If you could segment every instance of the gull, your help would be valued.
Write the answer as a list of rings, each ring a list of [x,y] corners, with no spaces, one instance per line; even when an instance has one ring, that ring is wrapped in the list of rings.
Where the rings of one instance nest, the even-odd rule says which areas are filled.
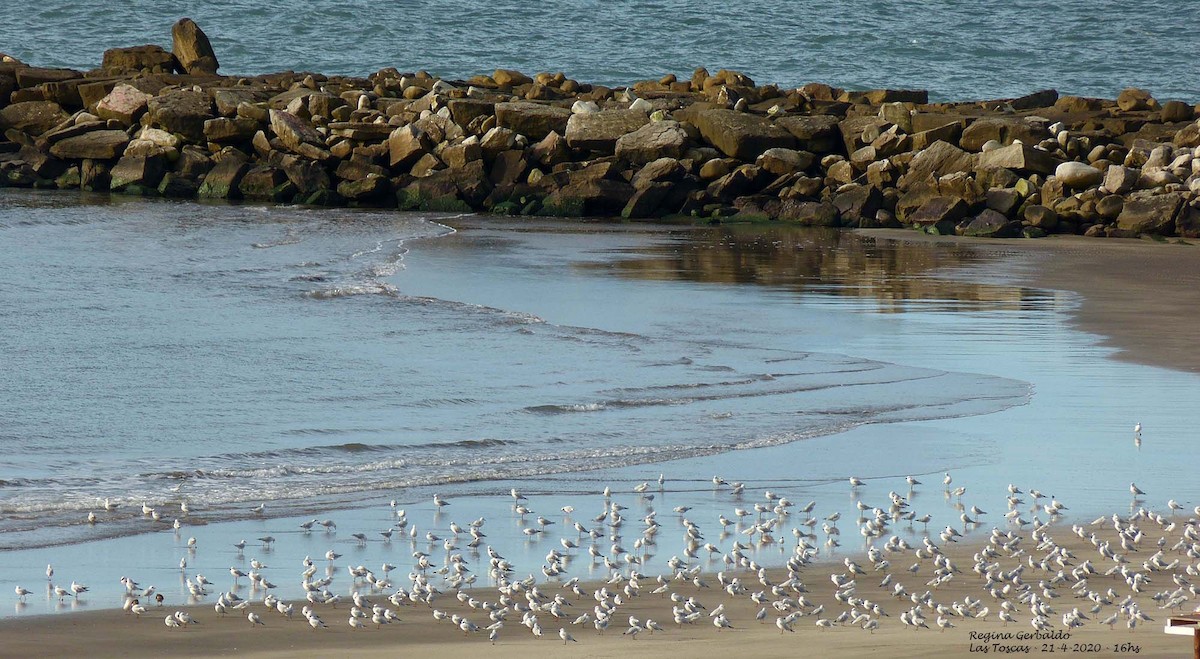
[[[1131,494],[1135,497],[1146,494],[1132,482],[1130,484],[1130,490]]]
[[[856,488],[865,484],[860,478],[853,476],[849,478],[849,482],[852,488]]]
[[[910,488],[916,485],[922,484],[920,483],[922,482],[918,480],[911,475],[906,477],[906,481]]]
[[[172,615],[167,615],[164,620],[164,624],[169,628],[174,629],[178,629],[182,627],[182,624]]]
[[[246,541],[243,539],[233,545],[233,546],[238,549],[240,555],[246,546]]]
[[[19,585],[15,586],[15,592],[20,600],[24,601],[27,595],[32,594],[32,591],[26,589]]]
[[[944,477],[943,482],[947,489],[952,482],[952,478],[949,472],[945,472],[945,476]]]
[[[439,509],[450,504],[448,502],[439,496],[441,495],[435,494],[433,498],[433,502]]]
[[[325,557],[328,561],[333,561],[342,556],[342,555],[337,553],[331,549],[326,552]]]
[[[564,641],[564,645],[569,642],[577,642],[577,640],[563,628],[560,628],[559,633],[559,637]]]
[[[253,514],[258,515],[263,514],[265,507],[265,503],[260,503],[259,505],[252,508],[250,510]]]
[[[248,576],[248,574],[235,567],[229,567],[230,574],[234,577],[236,583],[239,578]]]
[[[119,506],[119,504],[112,502],[110,498],[106,497],[103,504],[103,509],[107,512],[112,512],[116,510]]]
[[[87,522],[90,524],[95,524],[97,521],[97,517],[94,511],[88,511]]]
[[[1135,424],[1134,429],[1134,434],[1139,436],[1142,430],[1142,424],[1139,422]]]
[[[48,581],[53,579],[54,570],[51,564],[47,564],[46,571],[45,570],[46,576]]]
[[[258,538],[259,541],[263,543],[264,546],[269,546],[275,542],[275,538],[270,535]]]
[[[54,586],[53,590],[54,594],[58,597],[60,601],[67,596],[74,596],[69,590],[65,589],[60,586]]]
[[[353,628],[358,629],[365,629],[365,626],[361,619],[353,615],[351,615],[348,620],[348,624]]]
[[[510,493],[514,501],[525,500],[528,498],[519,492],[516,488],[511,488]]]
[[[261,618],[256,612],[251,611],[247,614],[247,618],[249,622],[252,626],[259,625],[265,626],[265,622]]]
[[[72,581],[70,587],[71,591],[77,596],[89,590],[89,588],[85,586],[74,581]]]

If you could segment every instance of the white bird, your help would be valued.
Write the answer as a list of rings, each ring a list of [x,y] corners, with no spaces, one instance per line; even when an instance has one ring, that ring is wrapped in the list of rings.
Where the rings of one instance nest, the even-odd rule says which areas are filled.
[[[181,628],[182,624],[172,615],[167,615],[164,619],[164,623],[168,628],[175,629]]]
[[[19,599],[24,601],[27,595],[32,594],[32,591],[27,590],[18,584],[15,588],[15,592]]]
[[[571,642],[577,642],[577,640],[563,628],[560,628],[559,633],[559,637],[563,640],[564,644]]]
[[[1132,481],[1129,488],[1132,495],[1136,497],[1136,496],[1145,495],[1145,492],[1138,488]]]
[[[255,612],[251,611],[247,615],[248,620],[252,626],[259,625],[265,625],[260,616]]]

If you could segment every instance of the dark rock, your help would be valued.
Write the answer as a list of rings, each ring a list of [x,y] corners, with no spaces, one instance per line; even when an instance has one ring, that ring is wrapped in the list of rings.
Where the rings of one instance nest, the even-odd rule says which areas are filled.
[[[166,170],[166,160],[161,156],[125,156],[120,159],[110,172],[110,189],[115,192],[126,192],[132,194],[143,194],[147,191],[156,192]]]
[[[1148,91],[1137,88],[1128,88],[1119,93],[1117,100],[1117,105],[1121,110],[1126,112],[1148,110],[1154,109],[1156,103],[1151,95]]]
[[[22,146],[18,152],[18,157],[26,163],[37,178],[46,179],[55,179],[66,170],[68,165],[64,162],[53,156],[34,147]]]
[[[967,222],[961,233],[965,236],[997,238],[1014,238],[1020,235],[1022,226],[1019,221],[1011,220],[995,210],[987,209],[974,218]]]
[[[483,152],[481,146],[476,142],[463,143],[444,147],[439,153],[440,159],[450,168],[461,168],[473,161],[482,160],[483,156]]]
[[[244,199],[259,201],[284,202],[292,200],[296,194],[296,188],[289,180],[285,172],[281,169],[267,165],[258,165],[248,170],[239,182],[238,189]]]
[[[561,216],[605,216],[619,214],[628,203],[634,192],[632,186],[622,181],[604,178],[572,182],[554,191],[543,202],[543,213]]]
[[[1177,235],[1186,238],[1200,238],[1200,209],[1190,204],[1184,204],[1180,208],[1176,216],[1176,223],[1175,230]]]
[[[906,223],[920,227],[934,226],[943,234],[951,232],[956,224],[966,216],[969,210],[969,205],[960,198],[941,196],[936,196],[927,200],[913,213],[904,219]]]
[[[175,165],[175,171],[183,177],[195,181],[201,180],[214,166],[214,162],[208,153],[196,145],[185,145],[180,151],[180,155]]]
[[[672,158],[664,157],[651,162],[642,167],[632,178],[631,183],[635,189],[640,190],[657,183],[677,184],[687,176],[687,172],[680,162]]]
[[[215,75],[219,67],[219,62],[206,34],[189,18],[182,18],[172,26],[173,54],[181,66],[187,73],[192,75],[203,74]]]
[[[1195,117],[1195,112],[1193,107],[1181,101],[1175,100],[1171,100],[1163,104],[1160,115],[1160,121],[1167,123],[1190,121]]]
[[[815,158],[811,152],[780,148],[772,148],[765,151],[754,162],[765,171],[778,176],[802,172],[812,166]]]
[[[511,186],[521,181],[527,170],[528,165],[525,159],[524,151],[513,149],[501,152],[497,155],[492,164],[489,179],[495,186]]]
[[[1185,203],[1185,197],[1180,193],[1169,193],[1138,198],[1131,198],[1125,202],[1116,222],[1118,228],[1137,234],[1168,235],[1174,231],[1176,219],[1180,209]]]
[[[53,144],[50,149],[52,154],[62,159],[80,159],[109,160],[120,157],[129,141],[129,135],[124,130],[95,130],[90,132],[61,140]]]
[[[650,182],[636,189],[621,213],[622,217],[628,219],[640,219],[654,217],[663,201],[671,194],[672,184],[665,182]]]
[[[165,174],[158,187],[158,193],[161,197],[184,199],[195,197],[198,189],[198,183],[194,180],[175,172],[169,172]]]
[[[1200,122],[1194,122],[1177,131],[1173,137],[1172,142],[1176,147],[1181,147],[1194,148],[1200,145]]]
[[[953,121],[930,129],[911,134],[911,143],[914,150],[922,150],[937,141],[941,141],[957,145],[962,137],[963,127],[961,122]]]
[[[243,160],[232,158],[220,161],[207,173],[198,189],[199,198],[216,199],[236,199],[241,195],[238,186],[249,167]]]
[[[1058,223],[1058,216],[1056,211],[1044,206],[1036,204],[1032,204],[1025,207],[1024,214],[1024,219],[1031,226],[1038,227],[1047,231],[1053,231]]]
[[[270,98],[270,94],[264,90],[244,87],[235,87],[231,88],[219,88],[211,90],[212,99],[218,114],[225,117],[237,117],[238,106],[244,103],[252,105],[260,102],[264,102]],[[264,122],[269,119],[264,108],[263,115],[256,120]]]
[[[387,176],[387,171],[382,167],[362,158],[354,157],[350,159],[341,161],[336,168],[334,174],[338,178],[344,180],[357,181],[372,175],[383,176]]]
[[[338,194],[354,203],[361,204],[370,204],[380,202],[391,197],[392,192],[390,178],[377,174],[371,174],[366,177],[358,180],[346,180],[338,184],[337,189]]]
[[[189,90],[178,90],[149,99],[148,108],[151,124],[173,133],[179,133],[191,142],[201,142],[205,141],[204,130],[204,122],[213,118],[211,101],[206,93]]]
[[[57,103],[46,101],[26,101],[12,104],[0,109],[0,129],[14,128],[31,135],[35,136],[50,130],[71,117]]]
[[[1016,211],[1019,207],[1022,201],[1020,194],[1014,189],[1008,188],[991,188],[985,194],[985,201],[987,208],[995,211],[1007,217],[1013,217]]]
[[[98,192],[107,191],[109,188],[110,176],[109,177],[110,168],[108,164],[102,160],[84,159],[81,165],[81,182],[80,186],[83,191]]]
[[[47,68],[23,66],[13,69],[18,87],[24,89],[32,88],[48,83],[65,81],[84,77],[83,72],[77,70],[60,68]]]
[[[308,198],[319,191],[331,188],[331,182],[327,172],[319,163],[313,161],[301,159],[296,159],[288,162],[282,167],[289,180],[296,188],[298,197]]]
[[[1096,202],[1096,213],[1102,218],[1106,220],[1115,220],[1120,214],[1124,205],[1124,198],[1118,194],[1108,194]]]
[[[776,125],[766,118],[726,109],[707,109],[692,115],[694,123],[705,140],[726,155],[744,161],[751,161],[768,149],[776,147],[789,148],[794,147],[795,139],[791,133]]]
[[[884,198],[878,187],[858,185],[842,191],[833,198],[832,203],[837,209],[844,224],[852,226],[867,221],[868,225],[872,223],[877,213],[883,206]]]
[[[516,70],[504,69],[496,69],[491,77],[494,83],[499,87],[505,89],[532,83],[534,81],[526,75]]]
[[[449,99],[446,104],[450,110],[453,121],[465,129],[477,118],[494,115],[496,102],[481,99],[463,98],[461,99]]]
[[[1059,95],[1056,90],[1050,89],[1032,93],[1024,96],[1013,99],[1009,102],[1013,109],[1019,111],[1040,108],[1051,107],[1057,102]]]
[[[495,113],[497,126],[509,129],[532,140],[540,140],[551,132],[565,134],[568,122],[572,115],[569,109],[551,105],[529,102],[507,102],[495,104]]]
[[[615,109],[592,113],[572,114],[567,122],[565,135],[568,145],[573,148],[610,153],[614,153],[617,140],[628,133],[632,133],[650,122],[646,113],[636,110]]]

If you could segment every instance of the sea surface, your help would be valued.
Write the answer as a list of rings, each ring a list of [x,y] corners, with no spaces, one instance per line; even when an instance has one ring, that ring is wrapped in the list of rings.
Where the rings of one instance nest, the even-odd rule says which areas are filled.
[[[1191,450],[1196,376],[1112,360],[1098,338],[1070,328],[1076,295],[1020,284],[1045,255],[948,243],[902,242],[852,232],[761,226],[683,227],[176,202],[4,189],[0,204],[0,594],[24,584],[36,594],[12,610],[17,615],[121,606],[120,575],[157,585],[171,604],[207,601],[187,596],[186,580],[204,572],[220,591],[231,587],[228,570],[260,557],[283,597],[299,597],[300,558],[334,551],[347,557],[326,567],[342,594],[361,587],[345,578],[341,563],[411,567],[413,550],[442,554],[453,524],[486,519],[487,542],[532,575],[574,523],[603,512],[606,487],[631,519],[657,514],[667,529],[638,555],[644,573],[665,573],[667,558],[682,552],[682,518],[691,518],[725,549],[741,535],[718,532],[717,518],[764,501],[764,490],[850,521],[862,508],[886,505],[885,491],[904,492],[917,512],[933,514],[931,532],[953,525],[969,536],[1005,524],[1007,485],[1038,489],[1069,507],[1061,524],[1143,506],[1164,512],[1168,497],[1196,507],[1200,492],[1177,472],[1178,457]],[[813,536],[827,560],[861,548],[852,524],[842,536]],[[63,601],[47,589],[76,580],[92,585],[91,596]],[[752,548],[762,564],[780,564],[791,545],[781,543]],[[988,511],[979,526],[958,523],[969,505]],[[512,508],[511,488],[519,488],[533,512],[522,516]],[[899,521],[891,530],[918,540],[927,528]],[[605,578],[604,566],[592,560],[572,575]],[[1045,515],[1029,496],[1019,507],[1026,520]],[[301,522],[335,520],[336,530],[303,531]],[[552,524],[537,538],[525,534],[539,514]],[[712,482],[714,477],[747,484],[742,496]],[[808,531],[797,514],[778,535]],[[1145,446],[1133,442],[1132,425],[1145,423]],[[1131,480],[1150,494],[1131,502]],[[54,582],[42,576],[47,562],[57,567]],[[719,570],[719,553],[699,563]]]
[[[672,73],[688,78],[696,67],[741,69],[757,82],[796,86],[816,81],[846,88],[924,88],[937,100],[974,100],[1017,96],[1050,87],[1066,93],[1114,98],[1125,86],[1140,86],[1160,98],[1200,102],[1200,85],[1192,61],[1200,46],[1200,12],[1185,0],[1150,0],[1134,3],[1111,0],[944,0],[744,1],[707,3],[678,0],[569,0],[462,2],[403,0],[389,2],[296,0],[292,2],[82,2],[13,0],[0,23],[0,50],[35,65],[96,68],[106,47],[171,43],[170,26],[182,16],[191,16],[210,37],[224,73],[237,75],[292,70],[363,76],[387,66],[409,72],[424,69],[447,78],[465,78],[506,66],[526,71],[559,71],[584,82],[619,85]]]

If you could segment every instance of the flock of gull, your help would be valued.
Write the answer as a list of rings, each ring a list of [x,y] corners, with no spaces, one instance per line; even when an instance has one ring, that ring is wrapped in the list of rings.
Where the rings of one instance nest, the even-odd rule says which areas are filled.
[[[688,505],[655,511],[654,493],[665,491],[665,478],[618,492],[608,488],[597,495],[595,515],[577,515],[573,506],[563,506],[549,518],[535,511],[533,500],[551,498],[511,490],[511,518],[530,547],[549,545],[539,575],[518,576],[513,564],[489,541],[484,517],[420,532],[393,501],[385,532],[349,534],[356,543],[390,543],[406,570],[385,561],[377,571],[361,565],[338,566],[342,555],[333,550],[297,562],[299,595],[290,600],[275,595],[281,574],[256,557],[244,563],[246,549],[271,552],[272,535],[234,545],[241,565],[229,567],[230,584],[221,590],[203,574],[189,574],[187,556],[179,564],[192,604],[208,602],[217,617],[237,616],[253,627],[296,619],[319,631],[336,622],[357,630],[376,629],[426,615],[463,633],[498,641],[503,631],[573,643],[581,632],[620,633],[631,638],[695,626],[709,626],[717,632],[772,625],[782,635],[806,625],[819,630],[854,627],[869,633],[889,624],[916,631],[1018,625],[1038,631],[1070,630],[1089,625],[1132,630],[1163,612],[1189,608],[1200,572],[1200,506],[1181,518],[1184,506],[1171,499],[1162,513],[1145,506],[1146,493],[1132,483],[1130,512],[1071,524],[1065,504],[1034,489],[1008,485],[1006,512],[995,514],[961,503],[968,491],[945,473],[942,494],[959,515],[949,525],[913,510],[911,502],[922,481],[908,476],[906,492],[872,496],[883,504],[866,503],[875,483],[849,478],[862,546],[838,561],[831,556],[848,521],[837,513],[819,515],[815,501],[799,506],[779,491],[750,492],[745,484],[711,479],[717,501],[728,500],[728,510],[710,520],[692,519]],[[162,593],[122,576],[123,609],[131,617],[159,616],[171,631],[194,626],[204,609],[167,610]],[[55,568],[46,566],[47,593],[60,600],[80,596],[90,588],[73,580],[68,588],[54,583]],[[301,523],[299,533],[338,534],[335,521],[315,519]],[[671,535],[680,551],[664,561],[656,549]],[[585,562],[593,577],[571,576],[572,564]],[[435,495],[437,517],[451,502]],[[17,585],[15,595],[23,601],[33,592]],[[188,552],[194,555],[197,540],[188,538]]]

